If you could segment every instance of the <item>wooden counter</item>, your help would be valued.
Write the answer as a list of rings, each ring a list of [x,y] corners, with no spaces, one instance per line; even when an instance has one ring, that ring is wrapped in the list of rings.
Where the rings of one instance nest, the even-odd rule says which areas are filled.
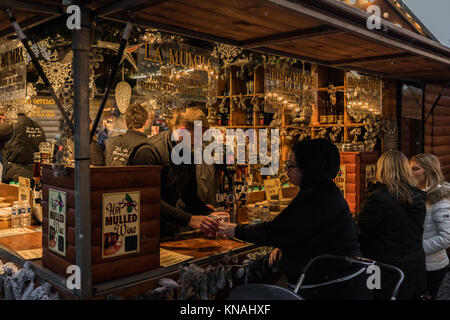
[[[194,263],[199,266],[211,264],[220,261],[225,255],[230,253],[240,255],[245,255],[250,252],[256,250],[258,246],[236,240],[226,239],[221,238],[215,239],[208,239],[205,237],[198,237],[194,238],[176,241],[161,242],[160,247],[164,249],[195,257],[185,263]],[[93,286],[93,299],[104,299],[111,294],[122,297],[129,298],[137,296],[158,287],[158,280],[163,277],[177,279],[179,264],[165,268],[160,267],[149,271],[118,279],[103,282]],[[15,251],[20,250],[34,249],[42,247],[42,232],[32,233],[0,238],[0,258],[4,263],[10,261],[21,267],[26,260],[20,257]],[[75,292],[66,288],[66,278],[42,266],[42,259],[32,261],[31,267],[40,281],[48,281],[57,289],[63,299],[76,299]]]

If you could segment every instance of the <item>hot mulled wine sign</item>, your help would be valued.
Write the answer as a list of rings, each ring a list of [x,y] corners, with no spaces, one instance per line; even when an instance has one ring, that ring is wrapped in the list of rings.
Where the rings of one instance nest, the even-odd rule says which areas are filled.
[[[123,255],[139,252],[140,232],[140,191],[132,191],[134,192],[106,193],[103,194],[102,209],[102,258],[110,258]]]
[[[60,190],[49,189],[49,200],[48,207],[49,211],[48,218],[49,216],[48,245],[49,249],[61,255],[66,256],[66,211],[67,207],[66,196],[66,192],[58,191]]]
[[[346,194],[346,166],[342,165],[341,165],[339,169],[338,173],[335,178],[334,181],[336,185],[340,190],[343,197],[345,198]]]

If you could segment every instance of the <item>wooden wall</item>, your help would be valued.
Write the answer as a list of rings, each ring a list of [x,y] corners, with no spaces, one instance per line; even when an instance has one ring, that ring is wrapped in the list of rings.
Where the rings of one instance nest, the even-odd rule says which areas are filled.
[[[401,112],[401,121],[400,144],[400,150],[409,158],[414,155],[422,152],[422,108],[423,92],[422,88],[408,84],[403,84],[401,90],[402,90],[401,105],[402,103]]]
[[[447,89],[443,94],[433,113],[425,124],[425,152],[434,154],[438,157],[441,163],[442,170],[447,181],[450,181],[450,89]],[[426,86],[426,95],[425,118],[430,112],[434,102],[435,102],[441,91],[444,86],[443,84],[431,84]]]

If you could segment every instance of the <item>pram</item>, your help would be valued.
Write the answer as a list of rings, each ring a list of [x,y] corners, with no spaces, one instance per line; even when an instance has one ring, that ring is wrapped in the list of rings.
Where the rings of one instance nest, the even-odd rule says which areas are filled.
[[[286,288],[278,286],[265,284],[252,284],[237,286],[231,291],[227,299],[230,300],[307,300],[298,292],[311,286],[302,285],[304,282],[308,272],[315,265],[319,262],[324,262],[325,260],[337,262],[344,262],[352,266],[362,266],[357,271],[352,274],[321,284],[323,286],[342,283],[349,281],[364,273],[367,274],[367,269],[373,265],[380,267],[380,270],[384,269],[392,271],[398,274],[399,279],[394,288],[391,296],[391,300],[396,300],[400,287],[404,280],[404,274],[402,270],[394,266],[364,258],[358,257],[351,257],[332,255],[322,255],[312,259],[304,268],[294,289],[290,290]]]

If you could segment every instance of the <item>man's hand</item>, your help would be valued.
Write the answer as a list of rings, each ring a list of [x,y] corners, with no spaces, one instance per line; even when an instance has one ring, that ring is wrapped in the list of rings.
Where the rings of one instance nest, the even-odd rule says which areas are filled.
[[[220,223],[218,227],[219,231],[219,235],[224,235],[229,238],[234,238],[235,236],[235,230],[236,224],[232,223]]]
[[[278,260],[281,259],[282,255],[282,251],[280,249],[276,248],[270,253],[269,260],[269,267],[272,267],[273,263]]]
[[[205,216],[197,215],[193,215],[188,225],[190,227],[194,229],[200,229],[204,231],[205,232],[216,232],[218,227],[217,222],[209,217]]]

